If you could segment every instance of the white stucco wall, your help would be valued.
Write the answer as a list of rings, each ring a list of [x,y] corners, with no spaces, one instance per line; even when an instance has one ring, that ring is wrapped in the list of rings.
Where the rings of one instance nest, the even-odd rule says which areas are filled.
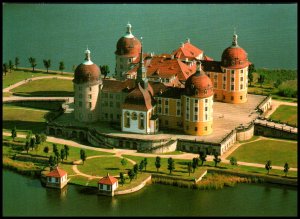
[[[140,111],[132,110],[122,109],[122,131],[128,132],[137,133],[145,134],[150,133],[150,127],[147,127],[147,121],[151,119],[149,118],[148,117],[148,113],[152,110],[144,111]],[[129,112],[130,116],[130,127],[125,127],[124,119],[125,117],[125,112]],[[144,116],[144,129],[139,129],[139,115],[141,112]],[[132,113],[134,113],[134,111],[137,115],[137,119],[136,120],[132,120]]]

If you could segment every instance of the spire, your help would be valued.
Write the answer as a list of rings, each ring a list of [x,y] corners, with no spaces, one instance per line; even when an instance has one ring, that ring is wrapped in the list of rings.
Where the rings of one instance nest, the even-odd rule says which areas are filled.
[[[197,61],[196,71],[195,75],[197,76],[205,74],[204,73],[204,71],[202,69],[201,61]]]
[[[127,28],[127,32],[125,33],[130,34],[131,34],[131,27],[132,27],[130,23],[128,21]]]
[[[85,51],[85,60],[84,58],[85,62],[84,60],[83,64],[88,65],[94,64],[93,63],[91,60],[91,54],[90,56],[91,53],[89,49],[88,50],[88,46],[87,49]]]
[[[238,47],[238,42],[237,41],[238,35],[236,34],[236,30],[234,27],[234,32],[233,37],[232,46]]]
[[[133,38],[134,36],[132,34],[131,27],[132,29],[131,23],[130,25],[129,21],[126,27],[126,33],[124,37],[129,38]]]
[[[139,67],[137,71],[137,76],[136,81],[137,83],[142,82],[141,85],[144,89],[146,88],[148,84],[148,80],[146,74],[146,70],[144,64],[143,55],[143,51],[142,36],[141,38],[141,51],[140,56]]]

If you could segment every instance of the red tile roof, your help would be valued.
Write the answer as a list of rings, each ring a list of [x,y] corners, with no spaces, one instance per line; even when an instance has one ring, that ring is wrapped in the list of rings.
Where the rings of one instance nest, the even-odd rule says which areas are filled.
[[[172,52],[172,56],[173,55],[177,58],[181,59],[190,58],[194,58],[198,56],[203,53],[203,51],[195,46],[188,42],[187,42],[183,44],[184,45],[180,47],[176,50]]]
[[[147,57],[144,62],[144,64],[146,68],[147,73],[147,77],[171,78],[173,76],[177,76],[179,80],[184,81],[191,75],[196,72],[196,64],[191,64],[193,65],[186,64],[180,60],[176,59],[167,58],[160,56],[155,56],[151,57]],[[127,74],[130,74],[135,75],[137,71],[138,67],[139,66],[135,66],[133,69],[129,70]]]
[[[206,55],[204,55],[204,60],[211,61],[213,61],[213,58],[209,57]]]
[[[118,181],[117,179],[113,177],[108,175],[108,176],[101,178],[98,182],[98,184],[112,185]]]
[[[74,75],[74,80],[72,80],[76,83],[80,83],[91,82],[100,80],[100,76],[101,72],[99,67],[95,64],[89,65],[81,64],[76,67]]]
[[[124,81],[114,80],[110,79],[106,79],[104,80],[103,81],[103,86],[102,91],[107,92],[120,92],[124,91],[128,92],[135,88],[135,80],[133,79],[127,79]]]
[[[145,89],[139,84],[138,85],[133,91],[132,91],[128,94],[122,106],[123,109],[138,110],[143,111],[147,111],[152,108],[153,108],[152,104],[153,100],[153,98],[151,95],[151,88]],[[152,86],[150,85],[148,84],[148,86]]]
[[[53,177],[60,178],[67,174],[67,172],[57,167],[52,171],[50,172],[45,176],[49,177]]]

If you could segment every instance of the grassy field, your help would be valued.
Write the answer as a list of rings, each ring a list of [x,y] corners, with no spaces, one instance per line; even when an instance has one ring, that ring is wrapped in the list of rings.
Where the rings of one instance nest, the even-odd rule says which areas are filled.
[[[12,96],[12,93],[8,92],[3,92],[3,97],[8,97]]]
[[[10,131],[15,125],[18,131],[31,130],[34,132],[41,132],[45,130],[46,128],[46,122],[45,115],[51,111],[45,110],[39,110],[21,107],[3,105],[3,116],[2,127],[3,129],[7,129]]]
[[[3,88],[5,88],[11,85],[21,81],[27,79],[35,77],[45,76],[49,76],[58,75],[53,73],[48,73],[39,71],[31,72],[33,71],[21,70],[13,70],[12,72],[8,72],[5,76],[2,77],[3,80],[2,85],[3,83]],[[73,77],[73,75],[71,74],[62,74],[64,75],[59,74],[59,75],[69,77]]]
[[[20,86],[12,90],[11,91],[15,94],[13,95],[24,96],[43,96],[47,97],[62,96],[74,96],[73,89],[73,83],[71,80],[57,79],[40,79],[42,80],[33,81]]]
[[[235,157],[238,161],[242,161],[246,162],[255,163],[265,164],[267,160],[272,160],[272,165],[279,166],[283,166],[285,162],[288,162],[290,167],[297,167],[297,143],[272,140],[260,140],[255,142],[249,143],[242,145],[231,154],[230,157]]]
[[[119,176],[119,173],[122,172],[127,173],[128,170],[133,168],[133,164],[129,162],[128,161],[126,166],[122,166],[121,162],[121,158],[115,157],[98,157],[100,158],[87,159],[84,163],[83,165],[79,165],[77,166],[78,170],[86,174],[96,176],[104,176],[108,173],[112,176]]]
[[[297,108],[296,106],[280,105],[270,117],[270,119],[278,121],[280,120],[280,122],[295,125],[297,126]]]

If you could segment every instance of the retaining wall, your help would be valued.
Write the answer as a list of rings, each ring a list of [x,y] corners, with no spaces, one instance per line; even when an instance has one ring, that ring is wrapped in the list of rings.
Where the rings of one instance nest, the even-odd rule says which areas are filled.
[[[116,191],[115,190],[114,195],[121,195],[135,192],[139,190],[145,186],[147,182],[151,180],[151,175],[146,179],[139,185],[131,189],[120,191]]]

